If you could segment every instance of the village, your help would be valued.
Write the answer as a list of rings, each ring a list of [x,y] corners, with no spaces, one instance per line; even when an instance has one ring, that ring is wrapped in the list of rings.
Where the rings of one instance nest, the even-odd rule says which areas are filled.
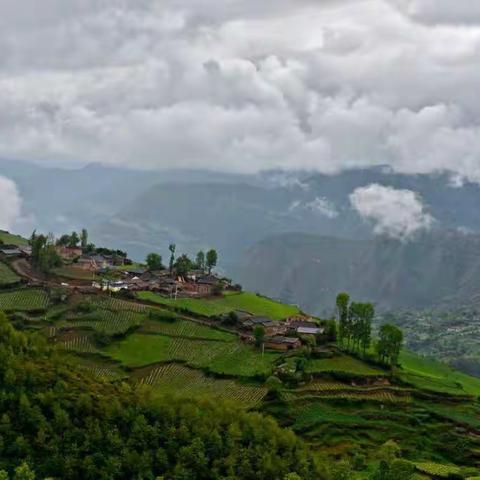
[[[72,235],[62,237],[51,246],[51,254],[55,259],[55,267],[43,275],[49,284],[84,293],[121,296],[138,302],[137,292],[151,292],[172,300],[183,299],[213,299],[236,292],[241,292],[242,286],[233,284],[231,280],[212,272],[218,260],[216,251],[199,252],[195,262],[184,254],[175,259],[175,245],[170,245],[171,256],[168,268],[163,266],[159,254],[150,254],[145,264],[136,263],[129,259],[126,252],[95,247],[73,231]],[[263,316],[254,315],[247,311],[235,310],[216,319],[218,326],[234,331],[244,342],[254,344],[265,349],[283,351],[298,349],[306,344],[322,343],[327,333],[325,327],[312,317],[302,314],[292,316],[282,320],[276,320]],[[35,270],[35,257],[39,255],[35,251],[35,239],[28,244],[23,246],[4,244],[0,245],[0,257],[6,260],[17,273],[29,276],[29,285],[38,283],[39,272]],[[42,247],[48,249],[48,239]],[[84,230],[83,236],[88,237]]]

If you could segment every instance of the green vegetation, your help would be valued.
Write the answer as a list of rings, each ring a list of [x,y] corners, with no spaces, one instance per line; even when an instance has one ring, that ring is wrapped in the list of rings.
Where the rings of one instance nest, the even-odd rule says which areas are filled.
[[[7,312],[18,311],[24,312],[41,311],[47,308],[48,302],[48,297],[45,291],[37,289],[21,289],[13,291],[5,292],[0,293],[0,311],[2,310]]]
[[[321,359],[313,359],[308,361],[306,369],[308,372],[314,374],[319,373],[332,372],[343,373],[362,376],[381,376],[386,374],[386,372],[378,367],[371,366],[351,356],[345,355],[339,355],[331,358]]]
[[[194,367],[204,368],[216,373],[240,376],[266,375],[271,371],[273,361],[279,356],[272,353],[267,353],[263,356],[251,347],[235,342],[228,342],[196,340],[185,338],[177,338],[157,335],[134,334],[121,341],[108,346],[104,350],[106,354],[130,367],[136,367],[148,365],[160,362],[183,361]]]
[[[154,387],[154,395],[176,394],[182,396],[197,398],[204,396],[213,396],[220,399],[231,400],[236,404],[245,408],[251,408],[257,405],[263,398],[266,394],[266,389],[261,387],[243,384],[230,380],[221,380],[205,376],[202,372],[173,363],[155,366],[135,373],[135,376],[140,384],[148,385]]]
[[[27,246],[28,244],[28,240],[20,236],[11,234],[11,233],[1,230],[0,231],[0,243],[13,245],[20,246]]]
[[[21,278],[17,275],[5,264],[1,262],[0,263],[0,287],[15,284],[21,281]]]
[[[79,269],[67,265],[52,269],[52,273],[60,277],[73,280],[91,281],[93,277],[92,272],[85,270]]]
[[[281,320],[300,313],[299,309],[295,306],[282,304],[273,300],[249,292],[237,293],[230,293],[219,298],[209,299],[185,299],[181,298],[177,299],[167,298],[151,292],[139,292],[138,299],[187,311],[193,314],[210,317],[225,314],[235,310],[245,311],[255,315],[265,316],[275,320]]]
[[[447,365],[434,360],[422,357],[407,351],[403,351],[400,357],[400,363],[402,367],[402,378],[418,387],[447,393],[460,394],[467,394],[476,396],[480,396],[480,378],[472,377],[463,373],[453,369]]]
[[[179,319],[175,321],[149,321],[143,325],[142,330],[143,333],[155,333],[175,337],[179,337],[209,340],[214,340],[231,342],[237,340],[237,336],[231,333],[215,329],[192,321]]]
[[[185,398],[180,402],[168,397],[157,398],[154,405],[138,391],[134,392],[125,384],[118,385],[94,381],[65,359],[53,357],[40,337],[29,337],[14,330],[4,316],[0,315],[0,428],[1,432],[0,467],[1,478],[8,478],[8,474],[16,471],[15,479],[58,478],[69,480],[92,479],[141,479],[166,478],[207,480],[224,478],[269,480],[276,478],[282,479],[293,473],[304,480],[325,479],[323,471],[303,444],[292,432],[280,429],[275,422],[256,413],[245,413],[218,398],[211,402]]]

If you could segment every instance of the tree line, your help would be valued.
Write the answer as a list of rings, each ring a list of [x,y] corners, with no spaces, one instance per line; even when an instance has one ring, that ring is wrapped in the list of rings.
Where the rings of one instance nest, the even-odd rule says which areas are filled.
[[[218,254],[215,249],[211,249],[206,252],[202,250],[196,254],[195,260],[192,260],[187,254],[183,254],[176,258],[176,244],[170,244],[169,247],[170,255],[168,268],[171,274],[175,273],[179,276],[186,276],[190,270],[197,270],[206,271],[210,274],[213,268],[217,265],[218,259]],[[163,264],[163,260],[161,255],[157,253],[149,253],[146,258],[146,262],[147,266],[150,271],[161,270],[166,268]]]
[[[339,293],[336,299],[336,303],[338,327],[338,341],[341,347],[350,352],[358,354],[362,353],[364,358],[372,345],[372,323],[375,316],[375,307],[370,303],[352,302],[348,293]],[[403,333],[399,328],[391,324],[383,324],[379,330],[379,336],[375,343],[375,351],[377,356],[380,361],[393,367],[397,365],[400,353],[403,343]]]

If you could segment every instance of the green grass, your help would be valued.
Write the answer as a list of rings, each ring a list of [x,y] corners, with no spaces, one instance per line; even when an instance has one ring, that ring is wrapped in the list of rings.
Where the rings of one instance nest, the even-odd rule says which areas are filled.
[[[136,312],[128,311],[113,311],[100,309],[90,314],[80,317],[70,319],[59,324],[58,327],[91,328],[96,331],[109,335],[119,335],[127,332],[132,328],[140,326],[145,319],[145,315]]]
[[[251,385],[245,385],[232,380],[221,380],[205,376],[201,371],[196,370],[177,364],[165,364],[149,368],[144,371],[135,374],[138,383],[148,385],[153,387],[154,396],[170,394],[185,396],[189,398],[203,396],[213,396],[217,398],[231,400],[241,407],[250,408],[258,404],[263,398],[267,391],[265,388]]]
[[[43,290],[33,289],[29,290],[25,289],[0,293],[0,310],[11,312],[15,311],[24,312],[45,310],[48,304],[48,298],[46,294]]]
[[[465,394],[477,396],[480,396],[480,378],[473,377],[453,369],[447,365],[429,358],[422,357],[408,351],[403,351],[400,358],[402,369],[401,377],[405,380],[420,388],[437,391],[441,393]]]
[[[93,277],[92,272],[83,270],[81,269],[66,266],[57,268],[53,270],[53,273],[58,276],[68,279],[77,280],[92,280]]]
[[[4,243],[4,244],[8,244],[20,246],[27,246],[28,244],[28,240],[20,236],[11,234],[7,232],[0,230],[0,241]]]
[[[420,462],[415,464],[416,469],[421,472],[431,476],[443,478],[447,478],[451,474],[459,474],[461,469],[454,465],[447,465],[439,464],[431,462]]]
[[[7,265],[1,262],[0,263],[0,286],[4,286],[11,285],[17,283],[22,279],[14,273]]]
[[[186,299],[182,298],[176,299],[167,298],[151,292],[139,292],[138,297],[139,299],[167,306],[185,309],[194,314],[211,317],[224,314],[236,310],[246,311],[254,315],[265,316],[275,320],[281,320],[287,317],[298,314],[299,310],[297,306],[283,304],[250,292],[236,293],[232,293],[219,298],[205,299]]]
[[[194,367],[207,368],[213,372],[230,375],[243,376],[265,375],[270,373],[273,362],[279,357],[275,354],[267,353],[262,357],[261,353],[248,346],[244,345],[239,342],[228,342],[197,340],[182,338],[177,338],[159,335],[132,334],[122,341],[111,344],[103,351],[112,358],[121,362],[125,365],[131,367],[144,366],[160,362],[175,361],[183,361]]]
[[[173,322],[152,320],[145,323],[142,328],[142,332],[159,334],[176,337],[192,338],[223,341],[236,341],[238,337],[234,334],[219,330],[187,320],[179,319]]]
[[[345,355],[341,355],[331,358],[310,360],[307,364],[307,371],[310,373],[317,373],[336,372],[364,376],[369,376],[384,375],[385,371],[365,363],[353,357]]]

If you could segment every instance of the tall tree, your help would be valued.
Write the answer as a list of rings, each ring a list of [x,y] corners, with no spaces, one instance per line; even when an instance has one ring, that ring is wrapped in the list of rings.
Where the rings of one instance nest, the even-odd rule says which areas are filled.
[[[256,345],[259,346],[263,343],[266,333],[265,328],[261,325],[256,325],[253,331],[253,337],[254,335]]]
[[[387,363],[392,367],[396,366],[398,364],[398,360],[403,343],[403,333],[397,326],[390,324],[385,324],[380,327],[379,338],[376,347],[378,356],[382,362]]]
[[[370,348],[371,342],[371,328],[373,319],[375,315],[375,310],[373,304],[369,303],[364,303],[362,309],[362,313],[360,331],[360,343],[363,350],[363,354],[365,357],[366,351]]]
[[[206,267],[206,259],[204,251],[199,251],[196,256],[196,268],[197,268],[204,271]]]
[[[176,246],[175,244],[170,244],[169,246],[169,250],[171,254],[170,257],[169,268],[170,274],[172,274],[175,260],[175,256]]]
[[[159,270],[163,269],[162,259],[161,255],[160,255],[156,253],[149,253],[146,258],[146,263],[150,271]]]
[[[88,242],[88,233],[87,229],[83,228],[81,232],[80,238],[81,246],[82,250],[87,248]]]
[[[213,268],[217,265],[218,257],[217,251],[213,249],[212,249],[207,252],[206,259],[206,265],[208,269],[209,274],[210,274]]]
[[[193,268],[194,264],[186,254],[182,254],[177,260],[175,263],[175,270],[177,275],[181,277],[183,277],[187,275],[189,271]]]
[[[349,308],[350,297],[347,293],[343,292],[338,294],[336,299],[337,315],[337,320],[339,325],[338,334],[339,343],[342,345],[344,344],[347,334],[347,328]]]
[[[68,245],[70,248],[74,248],[77,247],[80,241],[80,238],[77,232],[73,231],[70,236],[70,240]]]

